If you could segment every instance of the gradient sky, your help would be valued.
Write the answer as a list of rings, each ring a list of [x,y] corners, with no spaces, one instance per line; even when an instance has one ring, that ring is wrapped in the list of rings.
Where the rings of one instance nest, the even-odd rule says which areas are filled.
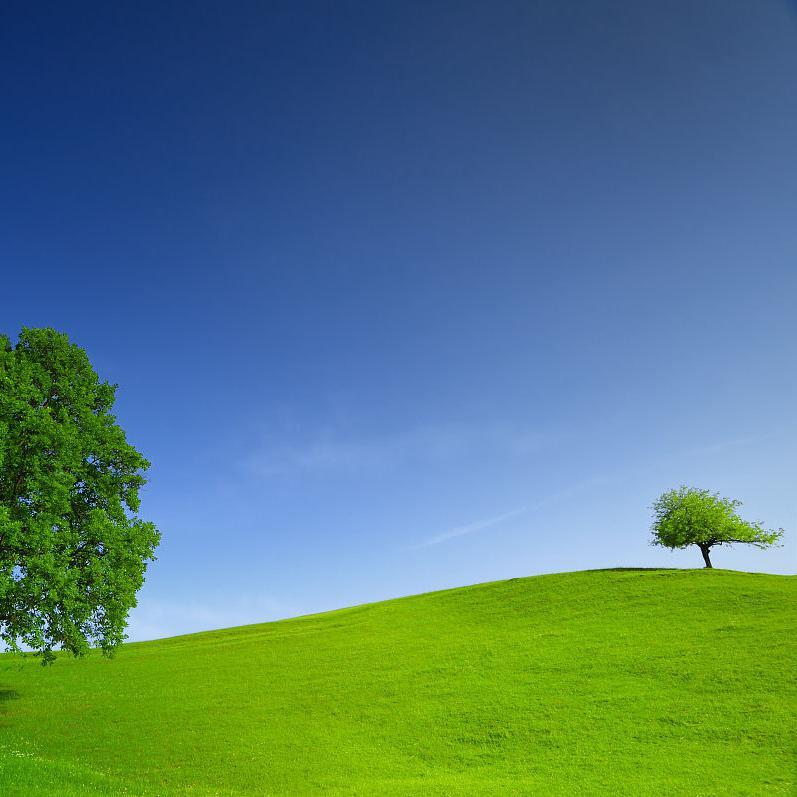
[[[665,489],[685,481],[740,498],[749,517],[788,530],[785,548],[717,550],[716,566],[792,574],[797,568],[797,16],[794,4],[774,1],[592,2],[505,2],[13,4],[4,8],[1,30],[0,329],[13,337],[24,326],[55,326],[87,350],[100,375],[119,384],[117,414],[130,439],[153,463],[141,513],[161,527],[164,540],[130,623],[133,640],[264,620],[468,583],[547,572],[615,566],[700,566],[698,549],[675,553],[648,546],[651,502]]]

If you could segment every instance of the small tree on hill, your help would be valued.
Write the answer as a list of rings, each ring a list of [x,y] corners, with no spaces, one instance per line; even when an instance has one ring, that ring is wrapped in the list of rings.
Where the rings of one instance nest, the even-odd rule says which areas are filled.
[[[23,329],[15,346],[0,334],[0,640],[12,651],[28,646],[50,662],[57,647],[79,656],[95,643],[108,655],[123,639],[129,610],[136,605],[136,593],[142,585],[147,562],[153,559],[160,535],[154,525],[138,518],[139,492],[149,463],[126,439],[111,412],[117,386],[100,381],[83,350],[68,341],[67,336],[50,329]]]
[[[742,504],[738,500],[723,498],[720,494],[689,487],[682,487],[664,492],[653,505],[652,544],[675,549],[695,545],[700,548],[706,568],[711,568],[710,549],[715,546],[742,543],[764,549],[778,544],[783,534],[783,530],[765,530],[759,522],[744,521],[735,511]]]

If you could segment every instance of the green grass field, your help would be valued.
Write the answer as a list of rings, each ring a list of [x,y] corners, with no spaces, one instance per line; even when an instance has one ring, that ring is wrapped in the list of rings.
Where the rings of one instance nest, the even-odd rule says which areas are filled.
[[[584,572],[505,581],[428,594],[302,618],[125,646],[114,660],[61,658],[49,669],[32,659],[0,658],[0,795],[192,794],[495,795],[721,795],[794,794],[797,695],[797,578],[721,571],[619,570]]]

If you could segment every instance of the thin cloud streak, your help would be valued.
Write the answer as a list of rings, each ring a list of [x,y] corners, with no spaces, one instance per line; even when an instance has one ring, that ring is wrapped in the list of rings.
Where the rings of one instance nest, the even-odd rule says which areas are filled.
[[[514,517],[537,510],[549,504],[595,485],[606,482],[606,478],[601,476],[586,479],[578,482],[568,487],[550,494],[528,506],[521,507],[488,519],[478,521],[451,529],[445,532],[429,538],[415,545],[409,547],[409,550],[421,549],[442,543],[455,538],[479,532],[498,525]]]
[[[522,507],[488,519],[478,521],[454,528],[441,534],[434,536],[411,547],[414,549],[423,548],[439,544],[450,539],[474,533],[500,524],[511,518],[521,515],[527,511],[527,507]]]

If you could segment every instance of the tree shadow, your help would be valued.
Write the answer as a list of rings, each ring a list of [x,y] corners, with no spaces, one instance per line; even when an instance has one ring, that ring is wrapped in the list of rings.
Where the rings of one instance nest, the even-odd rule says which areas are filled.
[[[584,572],[638,572],[661,571],[674,571],[681,570],[684,568],[664,567],[612,567],[608,568],[596,568],[583,571]]]
[[[13,700],[19,699],[22,696],[14,689],[0,687],[0,728],[9,727],[10,723],[6,721],[5,716],[8,712],[8,708],[5,704]]]

